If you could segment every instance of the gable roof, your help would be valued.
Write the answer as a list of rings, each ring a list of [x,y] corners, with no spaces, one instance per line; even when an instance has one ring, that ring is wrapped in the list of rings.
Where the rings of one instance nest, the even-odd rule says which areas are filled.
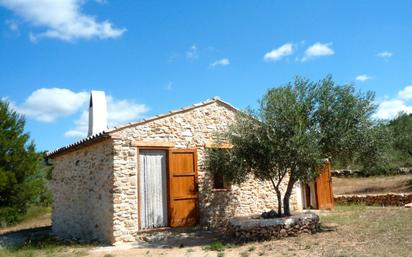
[[[229,103],[222,100],[218,97],[213,97],[213,98],[205,100],[201,102],[175,110],[169,111],[169,112],[157,115],[134,122],[130,122],[130,123],[108,129],[96,134],[92,135],[68,145],[46,153],[46,158],[52,158],[56,156],[82,147],[88,145],[96,143],[108,138],[110,138],[110,134],[127,128],[135,126],[142,125],[149,122],[160,119],[180,113],[188,111],[214,103],[218,103],[236,112],[240,112],[241,111]]]

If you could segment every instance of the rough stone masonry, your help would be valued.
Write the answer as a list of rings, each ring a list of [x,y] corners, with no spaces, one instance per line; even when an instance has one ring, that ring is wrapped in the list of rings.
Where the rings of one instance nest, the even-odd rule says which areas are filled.
[[[211,99],[198,104],[107,131],[101,134],[60,149],[49,154],[54,166],[51,187],[53,194],[52,204],[53,208],[52,220],[54,233],[63,238],[69,238],[104,241],[109,243],[131,241],[135,241],[138,231],[138,164],[137,147],[132,144],[137,141],[158,142],[167,142],[173,144],[175,148],[196,148],[198,156],[199,207],[200,223],[211,228],[226,225],[232,216],[246,216],[276,208],[276,198],[270,183],[262,182],[251,178],[240,186],[232,185],[228,190],[214,190],[212,186],[212,179],[209,172],[205,168],[205,146],[214,140],[216,133],[225,130],[234,119],[237,111],[234,107],[218,99]],[[296,189],[291,198],[291,210],[296,210],[300,208],[297,199]]]

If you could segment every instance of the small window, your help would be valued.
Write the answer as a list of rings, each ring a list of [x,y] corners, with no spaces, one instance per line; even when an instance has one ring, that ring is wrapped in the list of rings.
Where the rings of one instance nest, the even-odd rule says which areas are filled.
[[[226,165],[227,166],[229,155],[227,154],[229,149],[224,147],[218,147],[214,146],[212,147],[208,147],[207,152],[209,156],[208,162],[207,166],[211,173],[212,185],[213,190],[230,190],[230,183],[226,182],[223,173],[227,169]]]
[[[219,174],[214,174],[213,177],[213,189],[226,189],[225,186],[224,179],[223,175]]]
[[[223,176],[223,175],[218,174],[214,174],[213,177],[213,189],[216,190],[230,190],[231,188],[231,184],[226,181],[225,180]]]

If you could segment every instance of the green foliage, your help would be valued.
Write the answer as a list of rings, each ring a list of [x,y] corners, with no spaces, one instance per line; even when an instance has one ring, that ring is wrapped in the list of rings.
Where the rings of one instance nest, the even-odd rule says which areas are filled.
[[[16,209],[8,207],[2,208],[0,210],[0,228],[6,227],[17,222],[28,221],[37,219],[42,216],[46,214],[51,212],[51,208],[49,207],[42,206],[36,205],[30,205],[27,209],[27,213],[19,213]]]
[[[361,147],[359,149],[355,154],[356,156],[353,161],[355,163],[360,166],[363,175],[366,176],[375,175],[379,175],[387,173],[391,168],[391,157],[388,151],[391,147],[392,140],[391,136],[391,132],[385,124],[377,124],[372,127],[364,131],[363,137],[361,138],[360,143]]]
[[[374,102],[374,93],[369,91],[365,94],[355,91],[354,85],[336,85],[330,76],[328,76],[317,84],[317,100],[318,104],[316,112],[316,123],[318,123],[320,134],[319,142],[322,152],[325,157],[332,157],[333,160],[338,160],[343,163],[350,163],[356,156],[356,155],[363,146],[360,143],[365,141],[366,134],[374,125],[371,116],[376,109]]]
[[[5,227],[10,224],[16,223],[20,218],[20,213],[15,208],[9,207],[1,207],[0,210],[0,227]]]
[[[336,85],[330,76],[315,83],[298,77],[291,83],[275,88],[269,89],[260,102],[258,109],[240,113],[228,132],[218,136],[219,140],[231,143],[234,147],[229,151],[210,151],[207,163],[208,169],[212,172],[223,173],[225,178],[235,183],[241,183],[246,180],[248,174],[253,174],[255,178],[271,182],[276,193],[278,204],[278,213],[282,215],[282,193],[279,188],[283,180],[288,176],[287,187],[283,197],[284,215],[290,215],[289,202],[293,186],[297,181],[313,179],[317,174],[325,158],[329,158],[343,162],[352,162],[356,157],[366,161],[374,161],[379,158],[379,152],[372,138],[379,138],[374,134],[379,134],[380,130],[373,130],[374,126],[371,116],[375,109],[373,93],[369,92],[365,94],[357,93],[352,85]],[[369,157],[368,153],[372,150],[376,152]],[[365,147],[367,141],[370,145]]]
[[[225,246],[222,242],[218,241],[215,241],[213,242],[209,245],[206,247],[205,246],[205,250],[217,251],[219,252],[224,251],[225,247]]]
[[[207,155],[210,157],[206,159],[206,165],[213,168],[210,169],[213,175],[217,174],[219,175],[223,175],[225,181],[230,181],[239,184],[243,182],[247,174],[247,170],[245,169],[238,168],[238,165],[233,165],[234,160],[232,159],[236,158],[229,149],[222,149],[212,148],[207,150]],[[236,164],[240,164],[242,162],[237,161]]]
[[[355,153],[355,157],[351,163],[338,161],[339,168],[346,168],[350,166],[355,169],[359,169],[362,176],[381,175],[385,175],[394,174],[399,167],[408,167],[412,166],[412,115],[410,114],[400,113],[397,117],[387,122],[377,122],[372,128],[365,131],[365,134],[361,142],[362,147],[359,152]]]
[[[40,155],[35,150],[35,146],[33,142],[29,141],[29,134],[24,132],[25,121],[23,117],[11,110],[7,102],[0,100],[0,207],[0,218],[3,222],[12,223],[17,221],[18,215],[25,213],[27,208],[28,203],[32,202],[37,195],[35,189],[39,186],[32,179],[38,167],[40,159]]]
[[[35,173],[27,178],[29,190],[32,192],[33,197],[31,203],[44,206],[49,206],[51,202],[51,193],[47,187],[48,182],[51,178],[52,166],[47,166],[43,159],[39,161],[37,169]]]
[[[96,243],[83,243],[64,241],[60,240],[54,236],[49,233],[35,233],[23,241],[19,240],[15,244],[3,246],[0,250],[0,257],[7,256],[23,257],[34,256],[46,256],[50,257],[61,256],[87,256],[87,251],[94,247],[96,247]]]
[[[396,161],[401,165],[406,166],[412,166],[412,114],[400,113],[396,118],[389,122],[388,127],[391,130],[393,139],[393,150],[397,152],[393,153],[396,157]]]

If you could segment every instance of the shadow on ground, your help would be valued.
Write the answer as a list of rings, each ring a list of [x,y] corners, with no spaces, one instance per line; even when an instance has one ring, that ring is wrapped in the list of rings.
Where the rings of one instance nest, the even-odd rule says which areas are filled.
[[[98,246],[97,251],[115,249],[166,249],[170,248],[199,247],[207,247],[216,242],[220,242],[223,244],[240,244],[235,238],[225,235],[222,232],[206,230],[199,227],[191,227],[189,228],[176,228],[168,230],[152,232],[147,232],[139,234],[135,242],[121,244],[113,246],[105,245],[100,245],[96,243],[92,245]],[[0,248],[3,247],[18,249],[24,247],[28,247],[36,249],[41,249],[49,246],[78,245],[82,245],[82,243],[57,240],[51,233],[51,226],[40,227],[4,233],[0,235]],[[337,226],[332,225],[326,225],[322,224],[319,233],[325,233],[335,231]],[[90,243],[84,243],[90,246]]]
[[[191,227],[189,228],[175,228],[168,230],[160,232],[155,232],[151,233],[149,232],[138,235],[138,239],[134,244],[132,242],[133,248],[169,248],[178,247],[205,246],[210,244],[216,241],[225,242],[231,241],[231,239],[220,232],[207,230],[196,227]]]
[[[190,228],[178,228],[157,232],[148,232],[140,234],[135,242],[124,244],[128,248],[168,248],[194,246],[206,246],[216,241],[227,242],[230,240],[221,233],[202,229],[198,227],[192,227]],[[76,244],[80,245],[83,243],[75,242],[61,241],[54,237],[51,232],[51,225],[42,227],[13,231],[0,234],[0,248],[4,247],[9,248],[18,249],[24,247],[29,247],[39,249],[52,245],[57,246]],[[90,245],[90,242],[85,244]],[[100,244],[95,243],[96,246]],[[105,248],[110,246],[107,245]]]
[[[331,232],[337,231],[337,229],[338,225],[334,224],[327,224],[321,223],[320,227],[320,231],[319,229],[318,233],[322,233]]]
[[[25,250],[29,249],[32,250],[49,249],[53,249],[61,247],[72,246],[80,247],[85,246],[97,246],[99,243],[92,242],[84,243],[76,241],[72,241],[60,240],[52,234],[51,226],[42,226],[44,227],[39,227],[19,230],[7,232],[0,234],[0,249],[4,248],[12,251]]]
[[[40,227],[20,230],[16,231],[7,232],[0,234],[0,247],[9,247],[16,248],[21,247],[30,243],[34,243],[44,241],[51,237],[51,226],[43,226],[45,227]]]

